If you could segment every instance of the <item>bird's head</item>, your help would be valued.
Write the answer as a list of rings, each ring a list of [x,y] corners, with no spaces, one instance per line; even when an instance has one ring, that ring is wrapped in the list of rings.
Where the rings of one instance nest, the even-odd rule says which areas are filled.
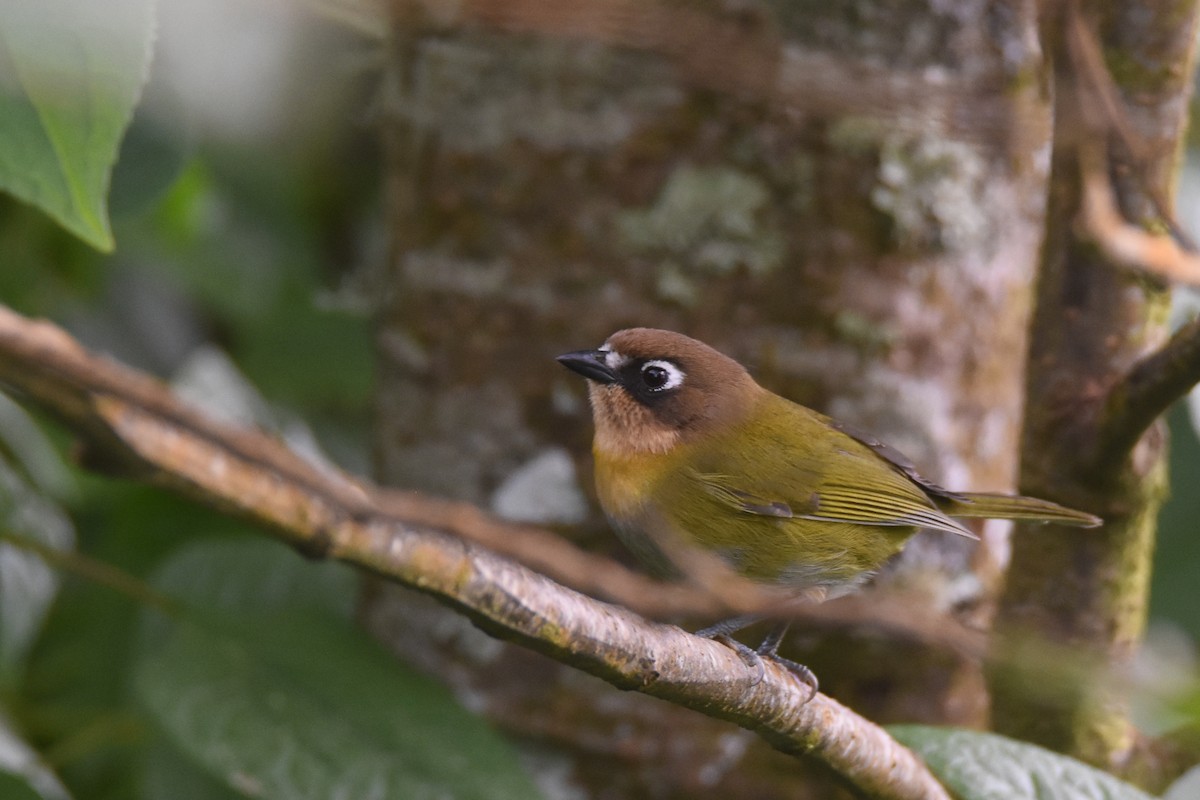
[[[717,432],[746,415],[759,388],[740,363],[699,341],[675,332],[646,328],[632,328],[615,332],[599,349],[578,351],[558,356],[558,362],[587,378],[596,432],[596,449],[617,456],[644,453],[666,453],[677,445]]]

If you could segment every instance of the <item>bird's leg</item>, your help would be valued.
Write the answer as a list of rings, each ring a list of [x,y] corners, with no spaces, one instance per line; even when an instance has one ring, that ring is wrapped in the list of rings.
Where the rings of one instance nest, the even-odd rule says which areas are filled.
[[[764,678],[765,670],[759,652],[737,640],[732,638],[732,634],[759,621],[764,617],[757,615],[745,615],[721,621],[709,627],[698,630],[695,635],[717,641],[733,650],[743,661],[750,668],[757,673],[751,685],[756,685]]]
[[[818,681],[815,675],[809,667],[778,655],[777,651],[790,626],[790,621],[784,621],[775,625],[764,639],[755,652],[758,656],[768,658],[783,666],[799,678],[801,682],[809,688],[809,694],[804,703],[808,703],[816,695],[818,688]]]
[[[697,631],[695,635],[717,641],[734,650],[745,663],[757,673],[754,685],[761,681],[766,672],[761,659],[766,658],[779,664],[795,675],[810,691],[805,703],[811,701],[818,691],[818,679],[809,667],[778,655],[777,651],[790,626],[790,621],[780,622],[773,627],[756,650],[733,638],[732,634],[764,619],[762,615],[745,615],[725,620]]]
[[[764,619],[765,616],[749,614],[727,619],[705,628],[698,630],[695,635],[705,638],[718,640],[722,637],[727,637]]]

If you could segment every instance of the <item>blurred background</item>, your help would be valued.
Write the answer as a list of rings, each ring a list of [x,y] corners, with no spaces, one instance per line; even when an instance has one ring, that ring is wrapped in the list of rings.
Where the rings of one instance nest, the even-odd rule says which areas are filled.
[[[449,369],[421,337],[378,336],[380,274],[396,245],[390,223],[385,111],[392,86],[384,77],[385,45],[371,21],[336,3],[215,1],[161,3],[151,76],[113,173],[110,200],[115,252],[101,255],[29,206],[0,194],[0,300],[23,314],[52,318],[89,346],[168,381],[208,413],[267,428],[303,452],[359,474],[396,476],[433,460],[421,443],[399,455],[379,452],[382,417],[417,407],[416,399],[380,401],[378,358],[397,360],[421,377]],[[197,754],[195,719],[175,706],[205,703],[163,677],[187,662],[188,651],[161,650],[160,592],[222,607],[230,594],[291,608],[306,603],[339,620],[362,614],[361,586],[338,567],[308,565],[226,517],[147,488],[80,470],[70,462],[71,438],[49,421],[0,395],[0,518],[6,528],[76,553],[52,569],[11,542],[0,542],[0,748],[32,747],[47,773],[41,797],[259,797],[211,749]],[[1171,497],[1161,515],[1146,654],[1139,661],[1139,722],[1155,731],[1179,722],[1196,687],[1200,495],[1199,405],[1182,404],[1171,413]],[[474,488],[459,495],[528,520],[571,527],[585,544],[608,535],[588,507],[586,464],[543,443],[509,442],[538,481],[562,489],[539,501],[493,475],[422,475],[431,491],[443,480]],[[463,771],[533,773],[546,796],[574,797],[564,771],[555,785],[555,756],[533,745],[514,755],[483,731],[476,751],[463,751]],[[546,411],[563,445],[577,453],[588,432],[579,428],[579,396],[559,391]],[[1194,233],[1200,229],[1200,174],[1190,163],[1183,178],[1179,220]],[[658,282],[663,297],[686,299],[696,286],[681,269]],[[455,426],[484,408],[504,407],[507,395],[485,396],[449,413]],[[449,637],[476,654],[489,647],[466,623]],[[846,316],[839,334],[868,340],[877,333],[859,318]],[[584,348],[598,342],[587,325],[559,333]],[[431,695],[431,718],[470,698]],[[396,691],[408,697],[427,680],[417,668]],[[550,347],[517,340],[528,360],[548,358]],[[1178,319],[1194,313],[1198,301],[1177,292]],[[391,680],[357,663],[367,687]],[[644,236],[654,236],[655,219],[629,220]],[[751,265],[772,255],[741,251],[734,258]],[[355,698],[326,697],[321,702],[357,708]],[[228,725],[257,711],[228,709]],[[513,796],[521,796],[524,777],[513,776]],[[434,281],[409,262],[407,275]],[[725,745],[745,747],[735,735]]]

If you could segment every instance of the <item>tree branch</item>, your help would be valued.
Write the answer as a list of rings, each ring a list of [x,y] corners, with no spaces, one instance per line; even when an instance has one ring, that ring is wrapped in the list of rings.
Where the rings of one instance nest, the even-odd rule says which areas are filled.
[[[1098,422],[1095,464],[1116,464],[1128,455],[1150,425],[1174,403],[1200,381],[1200,320],[1194,320],[1179,329],[1163,347],[1143,358],[1109,390]]]
[[[606,581],[662,592],[693,604],[695,590],[662,586],[582,552],[542,531],[499,523],[468,507],[378,490],[337,472],[319,470],[267,436],[224,426],[190,409],[152,378],[90,353],[50,323],[26,320],[0,305],[0,382],[21,392],[61,418],[92,447],[90,456],[142,479],[260,523],[288,543],[313,556],[335,558],[428,593],[460,610],[483,629],[603,678],[614,685],[659,697],[754,730],[783,752],[813,755],[875,798],[949,799],[947,794],[917,758],[878,727],[822,694],[804,704],[807,689],[785,670],[770,661],[760,683],[731,649],[672,626],[648,622],[630,611],[594,600],[453,534],[467,528],[498,541],[501,528],[525,541],[518,549],[543,547],[542,560],[563,558],[591,588],[603,589]]]
[[[584,552],[553,531],[496,519],[470,504],[408,492],[382,489],[334,470],[320,469],[261,432],[219,424],[198,413],[152,378],[90,353],[55,326],[27,320],[0,306],[0,382],[23,392],[69,424],[86,442],[82,456],[87,466],[127,473],[272,528],[279,537],[313,556],[324,556],[321,531],[304,525],[303,508],[313,502],[333,505],[343,517],[371,516],[399,524],[438,529],[485,546],[581,592],[662,620],[754,613],[784,617],[822,628],[870,628],[895,637],[942,647],[972,658],[983,657],[983,636],[951,619],[912,612],[917,602],[867,603],[852,596],[818,606],[779,606],[779,595],[744,582],[718,595],[700,587],[655,581],[610,559]],[[220,453],[247,466],[241,471],[215,469],[209,459]],[[158,420],[160,424],[136,426],[131,416],[135,411]]]
[[[1200,255],[1184,246],[1188,238],[1170,216],[1158,214],[1171,235],[1154,233],[1127,221],[1119,209],[1116,194],[1109,176],[1109,162],[1104,145],[1096,141],[1081,143],[1079,147],[1081,198],[1077,221],[1085,235],[1091,238],[1114,263],[1143,272],[1168,282],[1193,286],[1200,285]]]
[[[1064,38],[1080,98],[1078,105],[1081,169],[1084,184],[1081,213],[1084,224],[1114,261],[1157,274],[1165,279],[1194,284],[1200,281],[1200,261],[1195,244],[1178,223],[1163,187],[1148,179],[1155,154],[1145,139],[1136,132],[1116,82],[1108,69],[1100,42],[1084,13],[1079,0],[1070,0],[1064,4],[1065,22]],[[1132,161],[1132,174],[1170,236],[1159,236],[1129,224],[1119,212],[1114,189],[1108,176],[1108,161],[1105,143],[1111,135],[1119,141]]]

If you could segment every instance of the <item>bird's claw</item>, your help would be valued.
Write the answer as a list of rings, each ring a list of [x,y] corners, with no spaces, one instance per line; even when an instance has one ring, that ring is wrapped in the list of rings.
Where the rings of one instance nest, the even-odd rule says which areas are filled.
[[[755,686],[762,681],[765,675],[765,668],[762,657],[756,650],[733,638],[727,633],[716,631],[710,632],[706,630],[696,633],[700,636],[711,639],[724,645],[734,651],[747,667],[756,673],[750,685]]]
[[[725,621],[698,631],[696,635],[719,642],[732,649],[749,668],[756,672],[751,685],[756,686],[765,678],[765,670],[764,659],[769,659],[777,663],[796,676],[809,691],[804,703],[810,702],[817,693],[819,684],[816,676],[810,668],[798,662],[779,656],[777,650],[787,629],[787,623],[777,625],[756,650],[731,637],[732,633],[756,621],[756,617],[748,616]]]
[[[800,663],[780,656],[773,652],[756,652],[761,657],[768,658],[782,666],[795,676],[808,688],[809,692],[803,703],[807,704],[817,695],[819,683],[815,673],[808,667]]]

